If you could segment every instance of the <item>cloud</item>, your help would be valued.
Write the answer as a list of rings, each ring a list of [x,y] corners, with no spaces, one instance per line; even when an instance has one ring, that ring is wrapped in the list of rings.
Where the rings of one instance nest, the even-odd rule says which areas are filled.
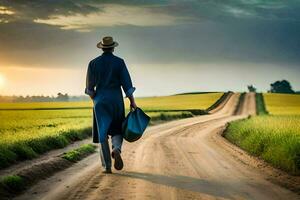
[[[248,10],[236,7],[228,6],[224,6],[225,12],[227,12],[231,14],[235,17],[239,17],[237,18],[244,17],[255,17],[256,15],[256,14]]]
[[[101,11],[87,14],[76,13],[71,15],[52,15],[45,19],[38,18],[33,20],[36,23],[47,24],[49,25],[58,26],[62,29],[68,30],[73,29],[79,31],[89,31],[94,28],[101,27],[108,27],[129,25],[136,26],[144,27],[151,26],[165,26],[174,25],[179,23],[185,18],[179,16],[175,16],[168,14],[156,11],[154,7],[137,6],[133,6],[113,4],[106,4],[101,6]]]
[[[6,24],[10,22],[10,20],[8,20],[12,17],[11,16],[15,14],[15,12],[4,6],[0,6],[0,24]]]
[[[268,9],[279,9],[287,7],[287,5],[285,1],[270,1],[254,0],[241,0],[241,3],[247,5],[249,5],[261,8]]]
[[[1,10],[9,10],[16,13],[9,15],[0,15],[0,65],[16,65],[42,67],[81,67],[86,65],[83,61],[88,60],[95,51],[95,44],[102,35],[112,35],[120,42],[121,46],[117,51],[121,55],[138,63],[177,63],[182,61],[192,63],[209,62],[246,61],[244,62],[290,63],[299,65],[299,42],[300,26],[299,1],[272,1],[238,0],[222,1],[218,0],[202,1],[196,0],[174,1],[106,0],[63,0],[41,1],[0,1]],[[90,33],[79,33],[84,31]]]
[[[0,6],[0,15],[13,15],[15,12],[11,10],[6,7],[2,6]]]
[[[135,0],[128,1],[124,0],[64,0],[42,1],[12,1],[0,0],[0,18],[2,22],[6,22],[22,21],[31,22],[41,26],[45,24],[67,30],[87,31],[99,27],[124,26],[128,25],[141,27],[150,26],[166,26],[183,23],[198,23],[204,20],[211,20],[216,22],[231,18],[238,19],[246,19],[275,20],[300,21],[300,15],[298,11],[300,4],[298,0],[282,1],[276,0],[272,1],[256,0],[234,0],[226,1],[212,0],[208,1],[190,0],[183,1],[175,0],[147,0],[143,1]]]

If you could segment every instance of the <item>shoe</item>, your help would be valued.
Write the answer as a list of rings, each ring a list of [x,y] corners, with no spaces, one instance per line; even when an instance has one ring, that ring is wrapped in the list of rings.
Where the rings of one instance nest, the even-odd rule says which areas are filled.
[[[117,170],[122,170],[124,165],[123,162],[122,158],[121,157],[120,151],[118,150],[113,150],[112,155],[113,160],[114,158],[114,168]]]
[[[112,172],[113,171],[109,168],[105,169],[101,172],[104,174],[111,174]]]

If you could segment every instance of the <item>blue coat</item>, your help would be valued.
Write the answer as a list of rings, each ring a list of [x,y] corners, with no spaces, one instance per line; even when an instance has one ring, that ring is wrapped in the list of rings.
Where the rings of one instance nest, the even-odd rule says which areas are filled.
[[[112,135],[122,134],[122,123],[125,118],[125,113],[123,97],[121,89],[121,86],[127,97],[132,95],[135,89],[132,85],[132,82],[129,73],[125,64],[124,60],[116,56],[111,53],[105,52],[100,56],[94,59],[89,63],[87,72],[85,93],[91,96],[94,96],[93,101],[93,127],[92,131],[93,135],[93,142],[96,143],[103,142],[107,139],[108,135]]]

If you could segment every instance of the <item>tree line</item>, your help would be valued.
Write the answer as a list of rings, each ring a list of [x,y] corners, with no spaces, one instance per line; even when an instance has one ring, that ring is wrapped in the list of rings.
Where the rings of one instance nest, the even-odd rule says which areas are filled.
[[[90,98],[85,95],[77,96],[70,96],[66,93],[64,94],[59,92],[56,97],[52,96],[46,96],[42,95],[32,96],[26,95],[28,96],[1,96],[0,94],[0,102],[56,102],[77,101],[88,101],[89,99]],[[270,84],[270,90],[267,91],[270,93],[284,93],[291,94],[300,93],[300,92],[296,92],[293,90],[291,85],[289,81],[285,80],[280,80],[282,81],[274,81],[276,82]],[[257,89],[252,85],[249,85],[248,88],[249,92],[256,92]]]
[[[289,81],[285,80],[280,80],[282,81],[275,81],[275,82],[270,84],[270,90],[267,91],[270,93],[278,93],[293,94],[298,93],[300,92],[295,92],[292,88],[292,87]],[[256,88],[252,85],[249,85],[248,88],[249,92],[256,92]]]
[[[38,95],[28,96],[30,95],[25,96],[19,95],[21,96],[14,96],[16,95],[10,96],[1,96],[0,94],[0,102],[59,102],[78,101],[86,101],[90,99],[88,97],[84,95],[80,96],[69,96],[66,92],[65,94],[61,93],[58,93],[57,96],[50,96]]]

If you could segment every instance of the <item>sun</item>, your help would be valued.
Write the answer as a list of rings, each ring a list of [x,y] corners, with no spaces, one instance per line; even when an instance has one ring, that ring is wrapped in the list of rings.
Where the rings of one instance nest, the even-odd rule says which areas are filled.
[[[5,79],[4,75],[0,73],[0,88],[3,88],[5,84]]]

